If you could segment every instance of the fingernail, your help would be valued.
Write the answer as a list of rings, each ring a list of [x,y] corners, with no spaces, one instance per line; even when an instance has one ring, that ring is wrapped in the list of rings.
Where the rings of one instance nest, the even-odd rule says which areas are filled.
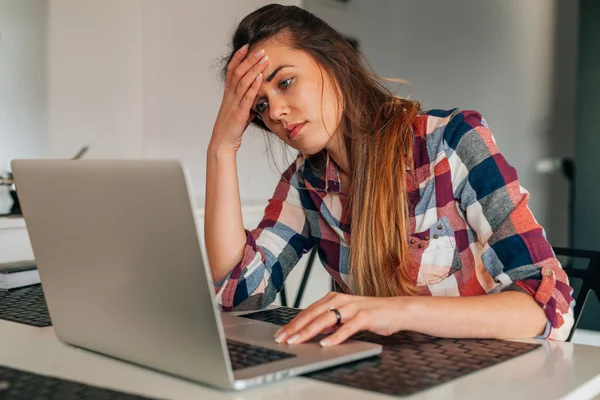
[[[328,346],[331,342],[331,340],[326,338],[327,339],[323,339],[318,343],[323,347],[324,347]]]
[[[260,60],[259,64],[263,64],[268,60],[268,56],[265,56]]]
[[[246,44],[242,46],[241,50],[243,51],[247,51],[249,47],[249,44]]]
[[[278,335],[284,331],[284,330],[283,326],[282,328],[280,328],[274,333],[274,337],[280,336]]]
[[[254,54],[258,57],[262,57],[265,53],[265,50],[263,49],[260,50]]]
[[[256,79],[258,81],[260,81],[262,78],[262,73],[259,73],[259,74]]]
[[[275,340],[278,344],[279,343],[283,342],[287,335],[284,331],[275,338]]]
[[[288,339],[286,343],[288,344],[292,344],[298,340],[300,336],[301,335],[297,334]]]

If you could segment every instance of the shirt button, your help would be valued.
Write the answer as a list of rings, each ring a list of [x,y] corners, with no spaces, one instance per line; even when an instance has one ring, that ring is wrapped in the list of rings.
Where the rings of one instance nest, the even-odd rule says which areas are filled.
[[[552,270],[550,269],[545,269],[543,273],[545,274],[543,275],[550,276],[552,275]]]
[[[420,247],[420,249],[424,247],[423,244],[419,244],[418,247],[419,249]]]
[[[430,238],[429,236],[425,236],[424,239],[425,240],[427,241],[431,239]]]
[[[438,225],[437,228],[438,230],[442,230],[443,226],[442,228],[442,225]]]
[[[436,233],[433,237],[434,239],[438,239],[439,237]]]
[[[413,240],[412,238],[410,241],[410,244],[414,244],[415,242],[414,238]]]

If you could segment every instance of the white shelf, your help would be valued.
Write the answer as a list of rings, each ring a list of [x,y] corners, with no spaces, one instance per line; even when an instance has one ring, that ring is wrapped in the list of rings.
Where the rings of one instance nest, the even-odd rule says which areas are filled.
[[[0,262],[6,262],[35,259],[34,258],[26,227],[25,220],[21,217],[0,217]]]
[[[589,330],[580,329],[576,329],[573,335],[572,341],[573,343],[582,344],[593,346],[600,346],[600,332]]]
[[[16,229],[20,228],[25,229],[26,227],[24,219],[21,217],[0,217],[0,229]]]
[[[249,216],[261,218],[268,203],[268,200],[246,200],[242,199],[242,212],[244,216],[248,215]],[[204,210],[205,198],[194,198],[195,208],[195,212],[198,217],[204,217]]]

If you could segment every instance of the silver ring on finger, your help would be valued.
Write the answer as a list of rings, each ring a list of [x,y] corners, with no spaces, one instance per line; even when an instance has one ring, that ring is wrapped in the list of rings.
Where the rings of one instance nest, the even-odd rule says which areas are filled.
[[[337,320],[336,325],[339,326],[342,324],[342,318],[340,312],[335,308],[331,307],[330,306],[329,311],[333,311],[335,315]]]

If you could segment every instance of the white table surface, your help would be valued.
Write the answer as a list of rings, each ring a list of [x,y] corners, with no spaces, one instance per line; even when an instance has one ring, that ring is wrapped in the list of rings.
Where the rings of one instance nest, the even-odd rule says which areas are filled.
[[[115,390],[164,399],[277,399],[281,400],[308,399],[388,399],[392,397],[326,383],[302,377],[292,378],[241,392],[229,392],[212,389],[196,383],[134,365],[61,343],[56,337],[52,327],[41,328],[0,320],[0,365],[21,369],[35,373],[67,379]],[[542,347],[524,355],[405,398],[412,399],[555,399],[559,398],[570,399],[595,398],[600,395],[600,347],[563,343],[540,341]]]

